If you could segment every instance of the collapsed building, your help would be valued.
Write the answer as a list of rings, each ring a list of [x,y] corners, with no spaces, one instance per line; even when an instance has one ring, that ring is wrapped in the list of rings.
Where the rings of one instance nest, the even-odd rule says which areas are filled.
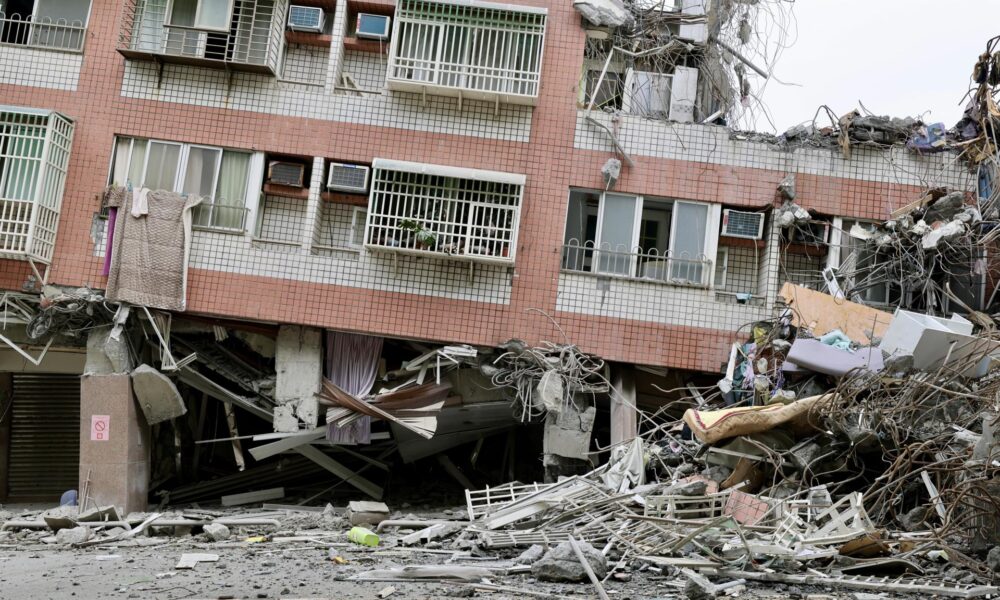
[[[324,502],[351,497],[389,498],[428,476],[467,494],[473,533],[490,549],[579,539],[669,568],[689,567],[754,580],[730,560],[694,564],[670,558],[689,542],[718,550],[720,518],[770,531],[743,546],[742,565],[768,552],[789,565],[826,560],[862,537],[884,554],[897,543],[884,529],[931,530],[938,545],[960,534],[984,551],[994,544],[992,437],[997,269],[992,260],[997,216],[993,45],[976,66],[974,95],[958,127],[829,110],[778,137],[745,132],[780,39],[767,38],[789,10],[785,2],[579,0],[570,6],[541,2],[363,1],[242,2],[221,16],[157,0],[94,1],[82,18],[55,8],[0,16],[0,290],[0,502],[53,501],[73,489],[82,508],[115,505],[125,513],[231,498]],[[582,499],[602,507],[570,519],[547,511]],[[686,502],[695,532],[666,527]],[[503,502],[477,506],[478,490],[498,485]],[[651,500],[638,510],[625,495],[640,488]]]

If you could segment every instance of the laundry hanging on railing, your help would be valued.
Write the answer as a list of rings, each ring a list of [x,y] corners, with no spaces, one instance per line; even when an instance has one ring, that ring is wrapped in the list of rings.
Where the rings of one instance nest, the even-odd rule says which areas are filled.
[[[114,239],[107,288],[107,296],[109,300],[168,310],[184,311],[186,307],[187,268],[189,260],[192,222],[192,209],[203,201],[200,196],[185,195],[163,190],[149,191],[147,213],[138,218],[131,214],[133,199],[126,193],[114,226]]]

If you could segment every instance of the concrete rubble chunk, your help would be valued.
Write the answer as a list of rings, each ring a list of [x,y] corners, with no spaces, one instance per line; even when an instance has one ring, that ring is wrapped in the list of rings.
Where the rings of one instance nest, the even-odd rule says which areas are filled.
[[[538,544],[534,544],[518,556],[515,560],[516,564],[529,565],[533,564],[542,558],[545,553],[545,548]]]
[[[187,409],[183,399],[172,381],[166,376],[153,367],[143,364],[136,368],[131,375],[133,391],[149,425],[169,420],[186,414]]]
[[[211,541],[216,542],[227,540],[230,537],[231,533],[229,529],[226,525],[217,523],[211,523],[204,526],[203,529],[204,533],[208,536]]]
[[[60,529],[56,534],[56,540],[58,544],[64,545],[68,545],[84,543],[92,538],[92,531],[89,527],[79,526],[72,528]]]
[[[542,581],[561,582],[579,582],[587,580],[586,572],[568,540],[551,549],[532,565],[531,571],[533,576]],[[577,541],[578,545],[597,577],[602,579],[607,573],[607,560],[602,553],[587,542]]]
[[[633,21],[632,15],[620,0],[575,0],[573,6],[588,22],[595,26],[620,27]]]

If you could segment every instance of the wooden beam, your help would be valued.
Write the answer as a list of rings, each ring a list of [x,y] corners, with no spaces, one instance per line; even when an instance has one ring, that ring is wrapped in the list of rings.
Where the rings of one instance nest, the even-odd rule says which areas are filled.
[[[381,499],[384,494],[383,488],[362,477],[350,469],[327,455],[317,448],[307,444],[293,449],[297,452],[321,466],[363,492],[376,499]]]

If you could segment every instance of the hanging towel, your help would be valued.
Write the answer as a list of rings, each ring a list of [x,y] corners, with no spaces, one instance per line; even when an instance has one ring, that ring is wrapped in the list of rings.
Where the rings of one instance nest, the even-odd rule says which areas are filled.
[[[147,188],[143,187],[143,188],[133,190],[133,198],[131,211],[131,215],[136,218],[148,215],[148,196],[151,191]]]
[[[197,196],[186,197],[173,192],[157,190],[148,192],[148,212],[144,218],[133,218],[127,206],[121,208],[115,226],[115,239],[107,287],[107,299],[166,310],[184,311],[186,307],[187,268],[189,259],[192,221],[192,209],[203,200]]]

